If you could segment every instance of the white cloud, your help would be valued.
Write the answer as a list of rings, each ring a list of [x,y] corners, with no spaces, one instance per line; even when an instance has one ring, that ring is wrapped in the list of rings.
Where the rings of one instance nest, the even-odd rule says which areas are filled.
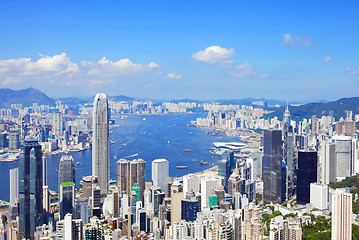
[[[227,61],[227,63],[232,60],[227,60],[232,57],[233,57],[235,52],[233,48],[223,48],[219,46],[209,46],[211,47],[207,47],[204,51],[199,51],[193,54],[192,53],[192,58],[196,60],[201,61],[212,63],[221,62]]]
[[[245,62],[234,67],[234,70],[230,72],[234,77],[243,78],[247,77],[258,78],[264,78],[269,77],[265,74],[260,74],[260,72],[259,71],[254,69],[254,67],[246,62]]]
[[[113,84],[115,82],[111,79],[107,80],[95,80],[91,79],[93,80],[89,80],[90,87],[97,87],[107,85]]]
[[[98,63],[92,62],[82,61],[81,64],[83,67],[88,69],[87,74],[90,75],[95,75],[103,77],[106,76],[106,77],[124,75],[137,72],[144,72],[151,71],[155,68],[161,67],[157,64],[152,62],[148,64],[140,64],[134,63],[128,59],[121,59],[115,62],[113,62],[104,57],[97,62]]]
[[[289,33],[285,33],[283,36],[283,42],[284,44],[288,44],[294,47],[297,47],[310,46],[314,44],[311,41],[311,37],[307,36],[299,36],[293,35]]]
[[[350,69],[349,67],[346,67],[345,70],[347,72],[347,76],[349,77],[357,75],[357,70]]]
[[[50,56],[39,54],[40,58],[36,61],[32,61],[31,58],[20,58],[16,59],[0,60],[0,77],[4,77],[3,85],[9,85],[26,81],[37,79],[46,79],[60,77],[64,79],[69,79],[79,72],[79,68],[77,64],[72,62],[66,53],[62,53],[58,55]]]
[[[168,73],[165,77],[165,78],[172,79],[181,79],[182,78],[181,74],[173,73]]]
[[[327,55],[325,59],[325,62],[331,62],[332,60],[332,58],[331,57]]]

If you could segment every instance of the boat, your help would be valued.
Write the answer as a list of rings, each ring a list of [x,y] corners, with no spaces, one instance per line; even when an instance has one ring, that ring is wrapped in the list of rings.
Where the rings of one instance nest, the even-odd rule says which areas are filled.
[[[170,142],[171,141],[167,141],[168,145]]]
[[[81,162],[77,162],[76,165],[79,165],[80,163]]]
[[[176,166],[177,169],[183,169],[188,168],[188,166]]]
[[[189,127],[189,124],[187,124],[186,127]]]
[[[122,149],[121,145],[119,148],[120,149]]]
[[[143,121],[146,121],[146,118],[143,118]]]
[[[192,135],[192,132],[190,132],[189,135]]]
[[[208,165],[210,163],[206,162],[203,162],[205,161],[201,160],[200,164]]]
[[[208,132],[207,130],[205,133],[206,135],[210,133]]]
[[[185,152],[192,152],[192,150],[190,149],[185,149]]]
[[[58,172],[57,168],[56,170],[55,168],[55,172]]]

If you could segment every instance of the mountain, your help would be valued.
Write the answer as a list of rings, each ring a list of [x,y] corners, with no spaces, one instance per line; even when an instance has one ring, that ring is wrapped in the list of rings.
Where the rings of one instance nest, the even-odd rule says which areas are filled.
[[[310,103],[299,106],[290,106],[289,109],[293,120],[300,120],[304,118],[311,118],[313,115],[319,118],[323,116],[327,116],[329,113],[329,111],[333,111],[333,116],[337,119],[341,117],[345,117],[345,111],[348,110],[353,112],[353,115],[359,114],[359,97],[353,97],[349,98],[342,98],[338,100],[330,102],[324,103]],[[274,111],[265,117],[269,117],[278,116],[280,119],[283,115],[284,110],[285,111],[285,107],[268,109]]]
[[[252,105],[252,102],[256,101],[260,101],[267,102],[268,106],[275,106],[277,105],[284,106],[287,104],[286,102],[272,99],[258,98],[245,98],[241,99],[221,99],[213,101],[213,102],[217,102],[221,104],[227,105],[231,104],[236,105]],[[294,102],[290,102],[293,104],[294,104]]]
[[[112,101],[133,101],[136,100],[132,98],[127,96],[121,95],[117,95],[119,96],[108,96],[108,99]]]
[[[4,89],[0,89],[0,107],[10,107],[12,103],[13,104],[22,104],[24,108],[25,107],[32,106],[34,102],[39,104],[37,105],[54,105],[55,101],[55,100],[49,97],[44,93],[38,89],[30,88],[19,90],[14,90],[7,88]]]

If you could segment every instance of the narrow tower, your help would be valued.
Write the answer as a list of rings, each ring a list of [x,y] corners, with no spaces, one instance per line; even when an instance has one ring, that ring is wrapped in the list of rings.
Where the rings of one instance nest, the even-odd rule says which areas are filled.
[[[106,194],[108,192],[109,172],[109,128],[108,124],[109,120],[108,113],[108,103],[106,95],[103,93],[98,93],[94,99],[93,110],[93,126],[92,149],[92,175],[98,177],[98,183],[102,194]]]

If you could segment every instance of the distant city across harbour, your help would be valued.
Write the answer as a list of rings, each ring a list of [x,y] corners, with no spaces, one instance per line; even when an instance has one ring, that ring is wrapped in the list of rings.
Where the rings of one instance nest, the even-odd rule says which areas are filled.
[[[151,163],[154,159],[163,158],[169,160],[169,175],[172,177],[179,177],[191,173],[200,172],[216,165],[221,158],[220,155],[211,154],[210,150],[214,147],[213,142],[241,142],[241,140],[229,137],[225,134],[219,135],[215,135],[205,134],[206,130],[191,126],[189,123],[199,117],[206,117],[205,113],[193,113],[189,114],[172,114],[164,115],[146,116],[146,121],[143,120],[144,116],[131,116],[126,118],[114,117],[117,125],[111,129],[110,140],[114,143],[110,145],[110,180],[116,180],[116,163],[119,159],[124,158],[129,160],[141,158],[146,161],[146,181],[151,181]],[[83,176],[87,176],[92,174],[92,150],[88,149],[80,152],[68,152],[74,157],[76,172],[76,187],[80,186],[79,184]],[[0,181],[3,185],[0,189],[0,199],[9,201],[9,169],[19,167],[19,161],[12,162],[0,162]],[[55,155],[47,154],[48,168],[48,183],[50,190],[58,191],[58,170],[60,159],[64,153],[60,153]],[[176,166],[189,166],[186,168],[176,168]],[[201,161],[210,163],[201,165]],[[185,151],[189,149],[192,151]]]

